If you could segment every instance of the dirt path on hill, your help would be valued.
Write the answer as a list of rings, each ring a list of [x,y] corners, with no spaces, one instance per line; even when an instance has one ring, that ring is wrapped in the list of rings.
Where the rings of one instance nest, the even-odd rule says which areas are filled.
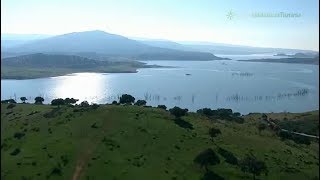
[[[84,171],[88,162],[92,156],[92,154],[95,150],[99,144],[100,140],[98,137],[93,137],[86,140],[86,142],[82,143],[85,145],[81,146],[86,148],[80,155],[77,161],[77,162],[72,178],[72,180],[79,180],[83,174]],[[104,121],[103,119],[103,123],[99,132],[101,133],[97,133],[97,136],[98,136],[105,133],[107,129],[111,128],[111,122],[109,119],[105,119]]]
[[[75,171],[73,175],[72,180],[76,180],[80,179],[82,173],[84,169],[86,164],[91,156],[92,152],[92,151],[89,150],[85,152],[81,157],[81,159],[79,159],[76,166]]]

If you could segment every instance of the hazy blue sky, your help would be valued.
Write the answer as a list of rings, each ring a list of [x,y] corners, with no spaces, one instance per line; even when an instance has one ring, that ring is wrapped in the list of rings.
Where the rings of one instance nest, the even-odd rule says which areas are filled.
[[[140,37],[175,40],[178,41],[204,41],[237,44],[267,47],[275,47],[309,49],[319,50],[319,30],[318,26],[319,0],[208,0],[88,0],[86,1],[80,0],[1,0],[1,27],[2,33],[37,34],[60,34],[81,31],[98,29],[113,33],[131,37]],[[300,13],[302,17],[292,18],[269,17],[261,18],[256,18],[252,17],[252,13]],[[227,14],[231,11],[234,16],[230,21],[227,17]]]

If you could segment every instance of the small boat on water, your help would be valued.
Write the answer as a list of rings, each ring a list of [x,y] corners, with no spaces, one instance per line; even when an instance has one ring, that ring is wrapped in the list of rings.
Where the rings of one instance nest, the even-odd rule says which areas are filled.
[[[188,76],[192,74],[190,74],[186,73],[188,74],[184,74]]]

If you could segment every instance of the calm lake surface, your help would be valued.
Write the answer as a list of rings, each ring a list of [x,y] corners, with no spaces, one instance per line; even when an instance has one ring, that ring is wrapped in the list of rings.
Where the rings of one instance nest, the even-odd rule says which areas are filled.
[[[57,77],[25,80],[1,80],[1,99],[15,98],[19,101],[20,96],[25,96],[33,102],[34,97],[39,96],[44,96],[46,103],[50,103],[52,99],[71,97],[79,99],[80,102],[86,100],[89,102],[102,103],[110,103],[114,100],[117,100],[120,95],[125,93],[133,95],[136,99],[142,99],[146,100],[148,105],[155,106],[159,104],[164,104],[168,107],[177,106],[187,108],[192,112],[204,107],[217,108],[230,108],[243,114],[251,112],[301,112],[319,109],[319,66],[314,65],[253,62],[241,62],[233,60],[226,60],[224,61],[149,61],[148,64],[154,64],[168,66],[174,66],[179,68],[161,68],[139,69],[137,73],[106,74],[96,73],[80,73]],[[243,57],[237,57],[239,60]]]

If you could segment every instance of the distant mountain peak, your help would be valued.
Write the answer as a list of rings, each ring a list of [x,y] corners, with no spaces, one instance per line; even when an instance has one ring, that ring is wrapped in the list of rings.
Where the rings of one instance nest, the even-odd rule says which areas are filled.
[[[136,59],[157,59],[164,60],[168,59],[191,60],[208,60],[221,59],[210,53],[204,52],[195,52],[179,50],[173,48],[169,48],[153,46],[119,35],[113,34],[99,30],[90,30],[92,31],[75,32],[69,33],[27,43],[7,49],[8,52],[19,53],[49,53],[70,54],[74,54],[86,52],[91,52],[98,53],[103,55]],[[180,45],[170,41],[171,47]],[[169,43],[165,41],[161,41],[162,44]]]

